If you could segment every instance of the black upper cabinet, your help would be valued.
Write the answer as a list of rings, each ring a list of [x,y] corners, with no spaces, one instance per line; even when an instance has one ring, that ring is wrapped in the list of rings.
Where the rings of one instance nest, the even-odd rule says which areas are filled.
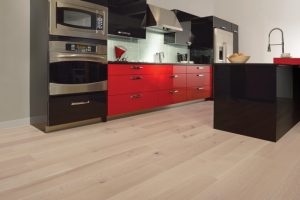
[[[81,0],[84,1],[97,4],[107,7],[108,5],[108,0]]]
[[[239,38],[238,40],[239,30],[238,25],[234,24],[232,24],[233,39],[234,41],[233,52],[239,52]]]
[[[142,38],[146,38],[146,29],[145,25],[146,19],[147,5],[146,0],[108,0],[109,16],[109,31],[108,29],[109,34],[123,36],[127,37]]]

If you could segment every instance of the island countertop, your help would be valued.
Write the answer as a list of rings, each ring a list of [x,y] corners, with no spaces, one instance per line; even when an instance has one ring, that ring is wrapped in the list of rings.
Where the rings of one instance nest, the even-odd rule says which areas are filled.
[[[299,66],[291,65],[263,64],[252,64],[214,64],[214,128],[230,132],[272,141],[277,141],[297,123],[300,121],[300,70]]]

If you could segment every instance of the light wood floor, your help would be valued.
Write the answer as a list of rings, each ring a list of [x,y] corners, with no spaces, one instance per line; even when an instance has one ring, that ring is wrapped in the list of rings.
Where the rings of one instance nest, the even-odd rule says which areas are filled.
[[[277,200],[300,200],[300,123],[295,127],[276,144],[261,140],[215,130],[212,128],[213,102],[202,102],[120,119],[98,124],[61,131],[49,134],[45,134],[30,126],[0,130],[0,200],[7,200],[163,200]]]

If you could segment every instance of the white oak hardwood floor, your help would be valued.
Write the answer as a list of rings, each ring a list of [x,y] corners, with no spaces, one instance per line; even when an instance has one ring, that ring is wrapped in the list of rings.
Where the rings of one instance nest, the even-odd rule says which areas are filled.
[[[212,129],[213,119],[213,102],[200,102],[191,104],[109,121],[102,123],[45,134],[30,126],[12,128],[8,129],[0,129],[0,200],[207,200],[300,200],[300,124],[297,125],[277,143],[270,142],[216,130]]]

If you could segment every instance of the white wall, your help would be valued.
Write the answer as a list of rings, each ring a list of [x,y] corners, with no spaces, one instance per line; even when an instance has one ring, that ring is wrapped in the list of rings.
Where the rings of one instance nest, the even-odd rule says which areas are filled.
[[[0,121],[6,121],[27,118],[29,117],[29,50],[29,6],[30,8],[29,0],[1,0],[0,3]]]
[[[300,14],[299,10],[300,6],[300,1],[296,0],[288,0],[284,1],[280,0],[253,0],[249,1],[233,0],[215,0],[215,6],[214,11],[216,16],[223,18],[238,24],[240,29],[240,33],[239,37],[240,41],[240,51],[251,56],[250,62],[272,62],[273,57],[279,57],[281,53],[281,46],[273,46],[271,54],[267,52],[268,34],[271,29],[275,27],[279,27],[283,29],[285,36],[285,52],[290,52],[293,57],[300,57],[300,28],[299,24]],[[271,38],[271,43],[280,43],[281,39],[280,32],[273,32]]]
[[[194,14],[198,16],[206,16],[213,15],[214,11],[214,1],[216,0],[148,0],[146,1],[150,4],[159,6],[163,8],[170,9],[177,9],[188,12],[192,14]]]

